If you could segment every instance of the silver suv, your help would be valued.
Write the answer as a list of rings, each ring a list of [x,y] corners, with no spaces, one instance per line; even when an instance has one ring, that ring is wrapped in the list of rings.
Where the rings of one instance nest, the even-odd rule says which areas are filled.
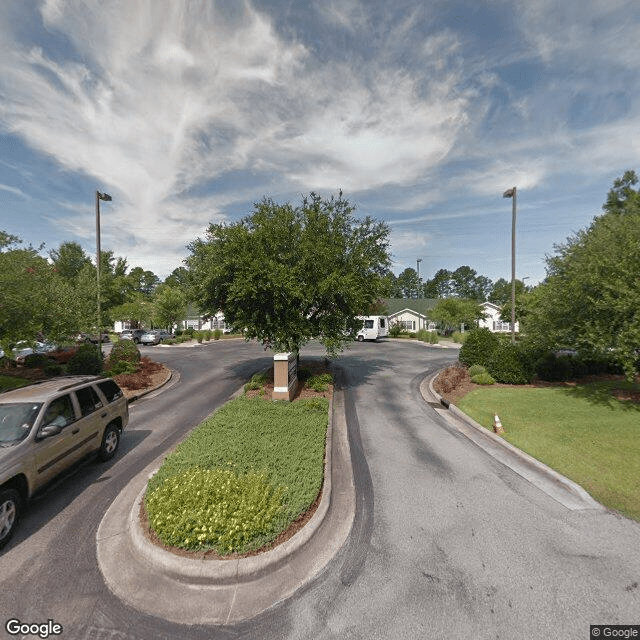
[[[16,528],[22,507],[31,496],[60,473],[88,454],[97,452],[100,459],[106,461],[114,456],[120,443],[121,435],[128,422],[128,403],[117,383],[111,379],[94,376],[68,376],[36,383],[22,388],[0,393],[0,549],[6,545]]]

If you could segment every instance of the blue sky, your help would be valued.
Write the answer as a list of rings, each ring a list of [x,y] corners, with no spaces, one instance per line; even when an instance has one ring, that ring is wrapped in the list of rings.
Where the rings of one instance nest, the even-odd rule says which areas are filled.
[[[401,0],[223,0],[1,0],[0,11],[0,228],[49,250],[68,240],[79,242],[91,256],[95,253],[95,189],[111,194],[114,202],[101,204],[102,247],[164,277],[182,263],[189,242],[202,234],[209,222],[232,221],[249,213],[262,196],[297,203],[312,190],[326,196],[341,189],[362,216],[371,215],[390,223],[395,273],[421,262],[421,277],[429,278],[439,269],[468,265],[493,280],[511,275],[511,201],[501,196],[508,187],[518,186],[517,275],[532,284],[545,277],[544,255],[599,214],[609,187],[627,169],[640,170],[640,4],[635,0],[542,0],[465,2]]]

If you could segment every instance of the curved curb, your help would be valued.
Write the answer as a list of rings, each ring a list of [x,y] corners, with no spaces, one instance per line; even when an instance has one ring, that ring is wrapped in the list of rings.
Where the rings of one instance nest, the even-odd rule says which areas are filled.
[[[605,510],[604,506],[598,502],[581,486],[510,443],[481,425],[468,416],[455,405],[451,404],[436,392],[433,386],[433,382],[444,368],[424,380],[420,387],[420,391],[425,402],[430,402],[426,396],[425,382],[427,382],[428,392],[446,409],[457,418],[457,422],[445,416],[460,432],[494,457],[568,508],[574,510],[590,509]],[[460,428],[460,423],[467,428]]]
[[[320,503],[310,521],[291,538],[268,552],[251,557],[231,560],[194,560],[177,556],[151,543],[141,529],[138,510],[149,478],[159,467],[164,454],[133,478],[111,504],[99,526],[96,536],[98,565],[110,591],[129,606],[154,616],[180,624],[228,625],[252,618],[294,594],[325,568],[349,537],[355,516],[355,489],[346,420],[344,390],[334,389],[325,447],[325,476]]]
[[[333,402],[331,398],[325,446],[324,482],[321,488],[322,496],[319,505],[308,523],[293,536],[281,544],[266,552],[253,556],[228,560],[194,559],[178,556],[154,544],[143,533],[139,517],[139,511],[146,488],[146,484],[135,500],[130,513],[128,530],[133,549],[152,566],[173,578],[192,584],[232,584],[249,581],[267,571],[278,568],[293,554],[310,540],[325,519],[331,499],[331,446],[333,431]],[[160,465],[156,465],[149,478],[156,472]]]

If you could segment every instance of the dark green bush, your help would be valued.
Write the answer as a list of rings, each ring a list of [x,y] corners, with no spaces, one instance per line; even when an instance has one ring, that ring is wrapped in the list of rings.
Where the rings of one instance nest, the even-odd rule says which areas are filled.
[[[27,355],[24,359],[24,366],[28,368],[41,368],[45,367],[49,362],[50,364],[50,360],[45,354],[34,353]]]
[[[459,359],[461,363],[469,367],[475,364],[479,364],[487,368],[495,350],[497,349],[500,342],[498,336],[485,328],[473,330],[467,334],[467,337],[459,353]]]
[[[529,369],[525,363],[518,345],[507,342],[501,341],[493,352],[492,356],[487,364],[487,372],[498,382],[506,384],[527,384],[533,376],[533,371]]]
[[[67,364],[67,373],[71,375],[96,375],[101,373],[103,369],[103,358],[102,354],[96,345],[89,344],[85,344],[80,346],[75,354]]]
[[[108,359],[108,370],[111,375],[126,374],[136,373],[138,371],[141,355],[139,350],[133,341],[127,340],[122,340],[114,344]]]
[[[43,368],[44,373],[48,377],[54,377],[62,374],[64,368],[62,365],[55,362],[49,361]]]
[[[541,380],[553,382],[569,380],[573,376],[574,366],[572,360],[572,356],[557,356],[553,353],[549,353],[537,362],[536,367],[536,374]]]
[[[222,331],[219,329],[215,329],[213,333],[214,340],[218,340],[220,339],[222,335]]]

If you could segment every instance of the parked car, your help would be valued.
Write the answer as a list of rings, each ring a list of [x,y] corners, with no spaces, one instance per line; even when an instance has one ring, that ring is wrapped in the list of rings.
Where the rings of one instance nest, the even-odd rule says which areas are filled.
[[[57,347],[52,343],[37,341],[34,343],[29,343],[25,341],[21,341],[12,346],[12,354],[6,356],[19,364],[23,364],[28,356],[35,354],[47,354]]]
[[[124,330],[120,335],[120,340],[131,340],[136,344],[140,343],[140,337],[148,331],[144,329],[131,329],[129,330]]]
[[[140,342],[144,345],[156,345],[167,339],[171,339],[175,337],[172,333],[170,333],[165,330],[153,330],[147,332],[140,336]]]
[[[70,376],[39,382],[22,388],[0,393],[0,548],[5,546],[15,531],[23,508],[32,495],[84,456],[97,453],[100,460],[105,461],[111,459],[117,451],[123,430],[127,425],[129,416],[127,401],[117,383],[112,379],[94,376]]]

